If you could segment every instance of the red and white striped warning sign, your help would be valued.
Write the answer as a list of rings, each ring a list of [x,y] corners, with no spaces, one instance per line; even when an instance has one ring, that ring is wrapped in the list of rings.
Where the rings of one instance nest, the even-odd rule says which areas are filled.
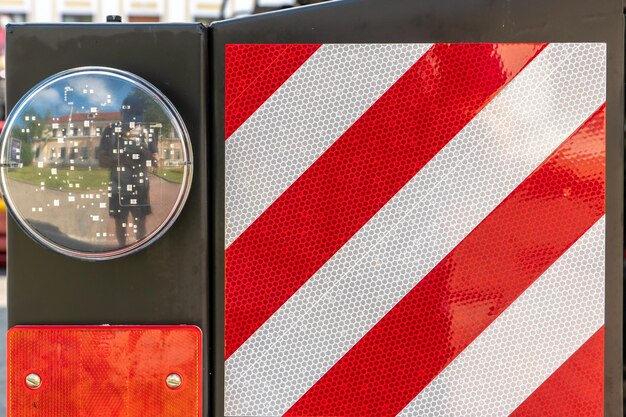
[[[226,49],[226,190],[225,399],[227,416],[586,416],[603,415],[605,144],[606,46],[598,43],[563,44],[412,44],[228,45]]]

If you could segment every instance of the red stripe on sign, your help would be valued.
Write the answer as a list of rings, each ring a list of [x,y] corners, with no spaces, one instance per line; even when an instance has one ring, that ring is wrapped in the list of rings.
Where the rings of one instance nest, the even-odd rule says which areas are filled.
[[[480,224],[291,408],[287,416],[331,415],[370,415],[393,416],[398,413],[553,263],[603,215],[605,188],[605,106],[602,106],[584,125],[567,140]]]
[[[510,415],[513,417],[602,417],[604,413],[604,335],[605,331],[604,326],[593,336],[532,394]]]
[[[225,133],[226,139],[230,136],[310,58],[321,45],[315,44],[232,44],[226,45],[225,60]]]
[[[243,343],[375,214],[517,74],[544,48],[545,44],[440,44],[432,48],[405,74],[226,250],[225,348],[227,358]]]

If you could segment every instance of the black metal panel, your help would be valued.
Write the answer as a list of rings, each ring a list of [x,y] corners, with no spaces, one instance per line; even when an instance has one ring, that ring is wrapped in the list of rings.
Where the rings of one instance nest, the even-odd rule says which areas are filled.
[[[163,92],[180,112],[192,138],[194,157],[194,177],[190,196],[180,216],[171,229],[158,241],[144,250],[123,258],[104,262],[84,262],[51,252],[32,241],[10,218],[8,228],[8,301],[9,325],[50,324],[188,324],[200,326],[205,335],[205,360],[209,343],[208,293],[209,289],[207,157],[207,29],[201,24],[110,24],[65,25],[10,25],[7,31],[7,104],[9,109],[34,85],[49,76],[66,69],[84,66],[105,66],[129,71],[147,80]],[[205,361],[204,380],[206,394],[209,384],[208,361]],[[208,415],[209,405],[205,394],[204,415]]]
[[[217,248],[223,248],[224,204],[223,156],[224,152],[224,45],[232,43],[399,43],[422,42],[605,42],[608,46],[607,125],[607,176],[606,353],[605,409],[607,416],[622,417],[622,277],[623,183],[623,123],[624,25],[623,0],[463,0],[343,0],[212,24],[212,73],[211,77],[212,115],[211,140],[215,173],[212,177],[214,218],[212,228]],[[223,315],[223,281],[217,280],[213,289],[212,308],[213,339],[216,344],[215,356],[211,358],[217,377],[223,378],[223,321],[219,317]],[[223,275],[223,254],[216,249],[214,264],[216,276]],[[215,391],[215,405],[222,415],[223,392]]]

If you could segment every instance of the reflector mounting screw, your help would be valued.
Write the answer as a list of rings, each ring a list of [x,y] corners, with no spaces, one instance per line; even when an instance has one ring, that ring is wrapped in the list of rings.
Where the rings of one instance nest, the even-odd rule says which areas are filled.
[[[179,374],[175,373],[171,373],[173,374],[168,375],[166,379],[166,383],[169,388],[172,389],[178,389],[182,384],[182,378]]]
[[[26,385],[31,389],[38,389],[41,385],[42,381],[41,377],[37,374],[36,373],[32,373],[26,376]]]

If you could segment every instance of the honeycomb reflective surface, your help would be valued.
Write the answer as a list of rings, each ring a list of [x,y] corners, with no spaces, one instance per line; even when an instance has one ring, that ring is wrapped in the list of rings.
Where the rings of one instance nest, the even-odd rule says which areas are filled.
[[[8,417],[81,417],[85,416],[100,417],[199,417],[202,409],[202,334],[199,328],[191,326],[16,326],[10,330],[7,341],[8,361]],[[167,382],[171,374],[177,374],[182,384],[172,389]],[[27,384],[27,378],[32,379],[41,383],[36,389]]]
[[[90,259],[104,259],[121,256],[144,246],[159,237],[172,223],[182,208],[191,182],[191,146],[183,123],[173,106],[156,88],[133,74],[105,68],[81,68],[60,73],[47,79],[31,90],[18,104],[9,117],[2,135],[2,188],[10,209],[22,227],[34,238],[49,248],[72,256]]]
[[[547,44],[323,45],[226,140],[225,415],[355,416],[390,415],[423,416],[507,416],[534,393],[534,403],[547,405],[544,387],[558,385],[560,409],[581,411],[564,415],[594,415],[603,400],[597,381],[603,378],[602,360],[590,355],[586,365],[595,379],[586,379],[586,369],[566,387],[558,374],[604,323],[604,251],[606,44]],[[254,68],[247,44],[232,46],[232,91],[225,98],[239,95],[238,85],[258,78],[250,74],[238,80],[243,69]],[[233,111],[226,101],[225,117]],[[579,394],[590,385],[589,396]]]

